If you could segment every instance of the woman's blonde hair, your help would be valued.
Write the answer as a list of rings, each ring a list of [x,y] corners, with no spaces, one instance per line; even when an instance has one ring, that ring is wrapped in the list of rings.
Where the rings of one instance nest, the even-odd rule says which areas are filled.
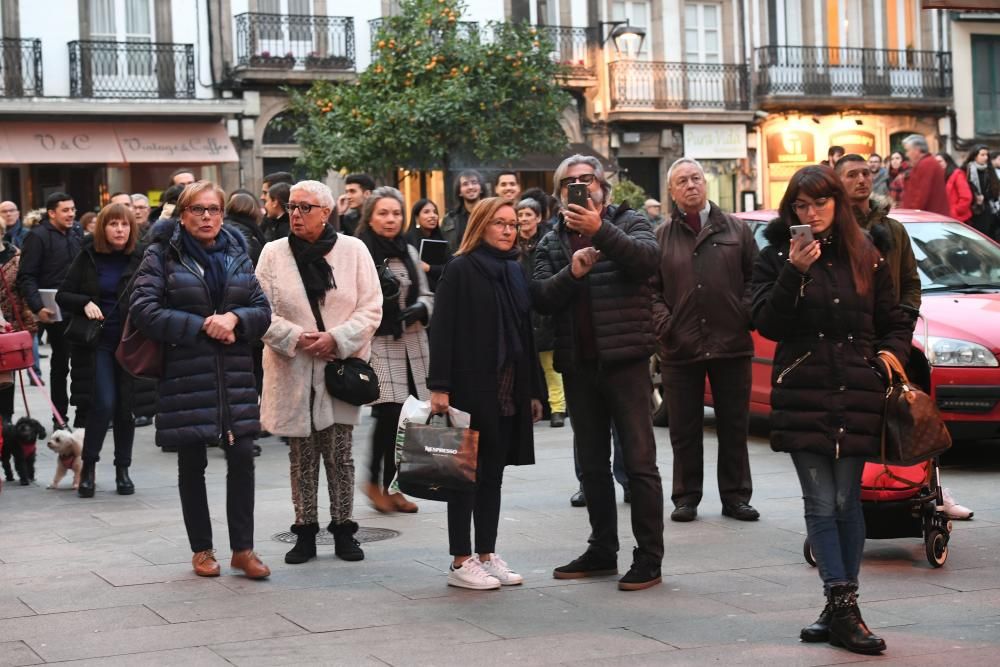
[[[96,252],[108,254],[114,251],[107,239],[106,227],[111,221],[124,220],[129,224],[129,238],[123,250],[124,254],[131,254],[137,245],[138,227],[132,209],[120,203],[113,203],[104,206],[98,214],[93,235],[94,248]]]
[[[226,192],[212,181],[198,181],[185,187],[180,196],[177,202],[177,209],[181,212],[189,206],[202,194],[206,192],[212,192],[218,198],[221,209],[225,209],[226,201]]]
[[[500,208],[507,206],[513,209],[514,205],[507,200],[500,197],[493,197],[480,200],[473,209],[470,215],[464,236],[456,255],[468,254],[477,248],[481,243],[487,227],[493,220]]]

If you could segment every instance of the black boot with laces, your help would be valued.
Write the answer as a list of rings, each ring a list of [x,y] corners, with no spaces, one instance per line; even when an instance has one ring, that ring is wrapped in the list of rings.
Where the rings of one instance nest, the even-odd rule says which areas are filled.
[[[800,632],[800,637],[801,641],[810,643],[825,642],[829,641],[829,628],[833,613],[833,608],[830,593],[826,591],[826,603],[818,619],[813,623],[803,628]]]
[[[338,557],[346,561],[359,561],[364,559],[364,553],[360,546],[360,542],[353,537],[359,527],[356,522],[348,520],[340,524],[330,523],[327,529],[334,535],[335,543],[335,552]]]
[[[829,643],[834,646],[843,647],[852,652],[871,655],[883,652],[886,648],[884,640],[871,632],[862,618],[857,602],[857,586],[852,584],[831,587],[831,599],[833,607],[833,613],[829,630]]]

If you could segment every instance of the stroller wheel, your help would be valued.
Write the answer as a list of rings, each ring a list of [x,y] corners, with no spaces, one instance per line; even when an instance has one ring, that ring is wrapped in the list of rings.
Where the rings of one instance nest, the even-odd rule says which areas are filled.
[[[814,555],[808,538],[805,538],[803,545],[803,554],[804,558],[808,564],[814,567],[816,566],[816,560]]]
[[[933,567],[938,568],[944,565],[948,556],[948,538],[947,534],[938,529],[933,529],[927,533],[925,540],[925,548],[927,560]]]

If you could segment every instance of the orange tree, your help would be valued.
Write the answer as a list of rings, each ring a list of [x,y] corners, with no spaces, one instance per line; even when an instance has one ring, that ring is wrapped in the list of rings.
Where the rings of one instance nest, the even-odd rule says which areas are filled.
[[[554,46],[544,33],[527,24],[491,23],[482,28],[460,20],[464,6],[461,0],[403,0],[400,14],[384,19],[373,40],[371,65],[351,84],[317,81],[305,92],[292,93],[292,109],[296,122],[295,138],[303,150],[302,165],[316,177],[331,169],[391,173],[395,168],[447,169],[450,156],[471,156],[484,161],[512,161],[529,152],[562,150],[567,141],[558,121],[561,112],[572,100],[557,84],[563,70],[549,56]]]

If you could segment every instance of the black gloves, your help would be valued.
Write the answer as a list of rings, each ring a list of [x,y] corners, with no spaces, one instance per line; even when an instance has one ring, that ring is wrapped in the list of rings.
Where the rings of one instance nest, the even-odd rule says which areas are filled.
[[[401,311],[396,321],[402,322],[405,326],[409,326],[419,321],[426,325],[428,318],[428,312],[425,304],[420,302],[416,302]]]

